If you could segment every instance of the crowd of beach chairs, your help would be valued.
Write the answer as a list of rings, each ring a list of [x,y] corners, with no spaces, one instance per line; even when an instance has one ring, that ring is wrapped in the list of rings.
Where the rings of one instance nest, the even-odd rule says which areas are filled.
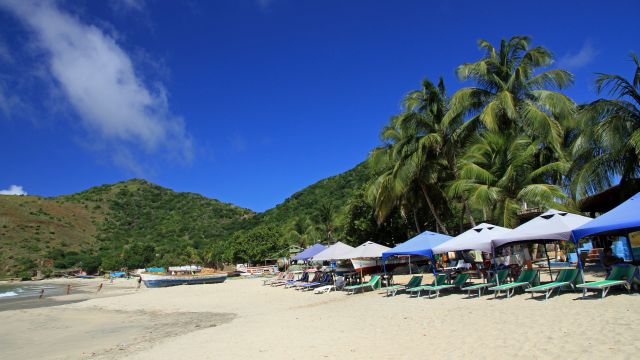
[[[336,275],[333,271],[305,270],[279,272],[273,277],[263,280],[263,286],[279,287],[322,294],[334,291],[341,291],[351,295],[368,291],[380,290],[385,296],[390,297],[403,293],[411,297],[420,297],[437,298],[444,292],[465,292],[468,298],[479,298],[491,292],[494,297],[510,298],[519,293],[530,293],[533,298],[536,294],[548,300],[554,293],[581,291],[583,299],[591,291],[603,298],[614,288],[619,288],[631,293],[633,287],[640,284],[640,273],[637,267],[628,264],[614,265],[604,280],[585,282],[581,269],[561,269],[550,282],[541,283],[539,269],[523,268],[516,277],[507,269],[493,271],[490,277],[480,280],[483,282],[472,282],[470,272],[450,273],[439,273],[433,275],[434,280],[429,283],[423,283],[424,275],[414,275],[404,284],[383,284],[381,275],[371,275],[368,281],[363,280],[358,283],[350,283],[344,276]]]

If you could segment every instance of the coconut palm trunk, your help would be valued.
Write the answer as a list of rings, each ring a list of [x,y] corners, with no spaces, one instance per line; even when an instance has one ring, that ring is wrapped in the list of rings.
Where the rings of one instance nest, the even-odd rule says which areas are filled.
[[[436,222],[436,226],[439,228],[438,231],[443,231],[441,232],[447,235],[448,235],[448,232],[446,228],[440,219],[438,215],[431,199],[424,184],[420,184],[420,186],[426,201],[431,212]]]

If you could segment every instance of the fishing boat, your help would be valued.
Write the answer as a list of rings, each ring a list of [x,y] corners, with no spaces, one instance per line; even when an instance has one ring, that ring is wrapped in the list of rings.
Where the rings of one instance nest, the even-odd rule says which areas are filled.
[[[350,259],[353,265],[354,271],[364,274],[368,274],[381,272],[383,268],[382,262],[380,258],[362,258],[358,259]],[[390,258],[386,260],[385,266],[387,271],[391,271],[395,268],[399,266],[407,266],[408,264],[407,260],[402,258]]]
[[[215,272],[210,272],[205,270],[201,271],[180,271],[175,271],[164,273],[156,273],[144,272],[140,274],[141,280],[147,288],[152,288],[173,286],[180,285],[206,284],[221,283],[225,281],[227,277],[227,273]]]

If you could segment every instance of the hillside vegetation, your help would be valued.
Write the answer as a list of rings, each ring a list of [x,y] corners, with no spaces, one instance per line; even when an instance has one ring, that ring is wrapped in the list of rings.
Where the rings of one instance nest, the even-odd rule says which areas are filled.
[[[254,215],[253,211],[191,193],[178,193],[142,180],[136,179],[115,184],[98,186],[76,194],[51,198],[28,196],[0,196],[0,275],[24,275],[37,268],[47,271],[79,267],[94,271],[101,267],[112,269],[131,266],[144,266],[148,263],[167,264],[186,259],[189,253],[218,241],[223,241],[231,233],[241,228],[243,221]]]
[[[179,193],[139,179],[94,187],[79,193],[51,198],[32,196],[0,196],[0,276],[29,277],[37,268],[47,273],[57,270],[81,267],[90,271],[143,267],[153,265],[165,266],[193,262],[210,264],[239,261],[257,261],[286,254],[289,245],[310,243],[326,240],[326,224],[318,221],[320,208],[331,209],[329,220],[334,236],[342,237],[341,218],[348,208],[348,199],[371,178],[366,165],[362,164],[347,172],[320,181],[296,193],[279,205],[259,215],[250,210],[192,193]]]

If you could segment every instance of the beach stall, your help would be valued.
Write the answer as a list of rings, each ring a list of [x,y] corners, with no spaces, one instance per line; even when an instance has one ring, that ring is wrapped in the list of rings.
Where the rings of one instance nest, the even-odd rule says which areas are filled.
[[[321,261],[344,260],[349,259],[347,254],[353,250],[354,248],[339,241],[334,244],[328,247],[324,250],[311,257],[311,260],[316,261]]]
[[[445,242],[433,248],[432,250],[434,254],[440,254],[450,252],[472,250],[476,250],[488,253],[492,253],[492,240],[500,236],[504,236],[513,230],[490,224],[482,223]]]
[[[437,246],[451,239],[452,237],[447,235],[426,231],[400,244],[395,247],[390,249],[382,254],[382,262],[384,267],[389,257],[395,256],[422,256],[430,258],[433,264],[435,265],[435,260],[433,254],[432,249]],[[434,275],[435,273],[435,267],[433,266]]]
[[[631,254],[632,261],[635,262],[636,256],[631,245],[629,234],[636,231],[640,231],[640,192],[613,209],[590,221],[577,227],[572,230],[572,238],[577,247],[578,241],[586,236],[597,235],[617,235],[626,237],[629,248],[632,249]]]
[[[306,261],[310,259],[314,256],[327,249],[327,246],[326,246],[322,244],[314,244],[301,252],[294,256],[291,260],[299,260]]]
[[[546,212],[523,224],[502,236],[495,238],[492,242],[494,249],[508,244],[527,243],[545,244],[544,249],[551,278],[553,279],[551,272],[551,265],[546,246],[547,243],[558,241],[571,241],[572,237],[572,231],[580,226],[585,224],[592,220],[591,218],[563,211],[551,209]]]

